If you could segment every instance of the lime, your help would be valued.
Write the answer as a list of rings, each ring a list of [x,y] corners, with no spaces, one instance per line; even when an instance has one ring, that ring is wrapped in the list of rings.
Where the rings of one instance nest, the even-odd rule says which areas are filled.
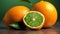
[[[23,19],[24,24],[28,27],[32,29],[41,29],[44,23],[45,19],[44,15],[41,13],[37,11],[31,11],[25,15]]]

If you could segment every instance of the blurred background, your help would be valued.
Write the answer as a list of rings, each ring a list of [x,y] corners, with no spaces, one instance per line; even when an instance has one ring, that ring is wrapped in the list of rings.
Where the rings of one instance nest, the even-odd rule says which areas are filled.
[[[34,4],[42,0],[29,0],[31,2],[31,4],[27,2],[23,2],[21,0],[0,0],[0,29],[8,29],[8,27],[3,23],[2,20],[6,12],[12,7],[13,7],[13,6],[22,5],[29,7],[31,9]],[[51,2],[56,8],[58,13],[58,19],[56,25],[53,27],[55,30],[58,30],[60,28],[60,23],[59,22],[60,22],[60,0],[44,0],[45,1]],[[32,4],[32,5],[31,5]]]

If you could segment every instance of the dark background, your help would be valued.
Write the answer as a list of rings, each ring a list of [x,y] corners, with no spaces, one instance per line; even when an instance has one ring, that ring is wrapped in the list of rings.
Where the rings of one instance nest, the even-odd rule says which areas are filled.
[[[2,20],[6,12],[12,7],[14,6],[17,6],[17,5],[23,5],[26,6],[31,9],[32,7],[35,3],[39,2],[40,0],[29,0],[31,2],[31,4],[26,2],[21,2],[20,0],[0,0],[0,31],[2,31],[2,29],[8,29],[8,27],[3,23]],[[54,25],[54,27],[52,29],[54,29],[58,32],[60,31],[60,0],[44,0],[45,1],[51,2],[56,8],[58,13],[58,19],[56,23],[56,25]],[[31,5],[32,4],[32,5]],[[4,31],[4,30],[3,31]]]
[[[19,0],[0,0],[0,21],[1,21],[5,14],[11,7],[19,5],[23,5],[29,7],[31,9],[34,4],[40,1],[41,0],[28,0],[30,1],[32,5],[30,5],[30,4],[26,2],[22,2]],[[59,16],[60,17],[59,15],[60,15],[59,12],[60,14],[60,12],[59,8],[60,10],[60,3],[59,5],[60,1],[60,0],[43,0],[46,1],[50,2],[54,5],[55,5],[56,8],[58,13],[58,20],[60,20]]]

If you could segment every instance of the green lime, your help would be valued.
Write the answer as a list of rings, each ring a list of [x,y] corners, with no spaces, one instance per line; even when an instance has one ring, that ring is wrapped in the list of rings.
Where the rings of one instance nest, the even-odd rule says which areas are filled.
[[[45,19],[44,15],[41,13],[37,11],[31,11],[25,15],[23,19],[25,25],[30,28],[33,29],[41,29],[44,23]]]

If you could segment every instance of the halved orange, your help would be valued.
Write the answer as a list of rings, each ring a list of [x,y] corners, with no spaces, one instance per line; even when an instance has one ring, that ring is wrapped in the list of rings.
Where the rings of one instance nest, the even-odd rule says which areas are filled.
[[[41,13],[37,11],[31,11],[29,12],[24,16],[23,21],[26,26],[31,29],[37,29],[35,30],[40,29],[41,29],[44,23],[45,19],[44,15]]]

